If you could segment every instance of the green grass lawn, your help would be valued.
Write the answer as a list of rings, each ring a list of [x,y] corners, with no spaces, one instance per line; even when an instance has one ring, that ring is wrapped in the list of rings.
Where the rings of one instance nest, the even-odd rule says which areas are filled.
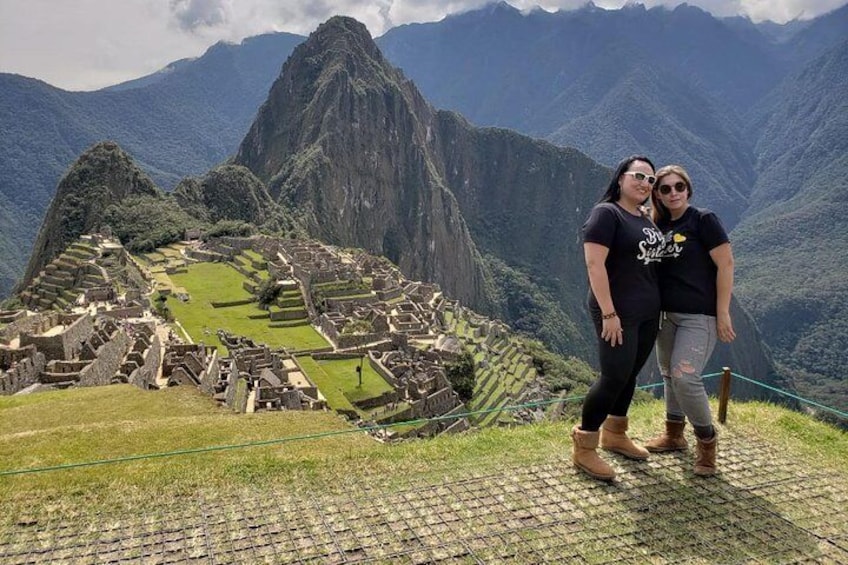
[[[333,408],[339,408],[333,403],[338,403],[344,409],[355,409],[350,403],[378,396],[393,389],[382,376],[371,368],[366,359],[362,366],[362,386],[359,388],[359,379],[356,370],[360,362],[359,358],[344,360],[326,360],[316,361],[307,356],[297,358],[308,375],[319,388]]]
[[[143,391],[129,384],[46,392],[27,396],[0,397],[0,472],[28,468],[34,468],[246,443],[348,430],[350,426],[332,412],[307,412],[293,411],[235,414],[192,387],[174,387],[156,391]],[[200,487],[210,479],[221,486],[231,481],[242,482],[251,473],[265,474],[271,467],[310,466],[335,453],[366,454],[380,446],[364,434],[351,434],[267,447],[231,451],[223,450],[177,457],[142,459],[132,462],[0,478],[0,508],[50,500],[54,495],[118,498],[143,488],[154,501],[159,495],[159,488],[190,484]]]
[[[250,249],[246,249],[241,253],[250,259],[254,261],[264,262],[265,261],[264,257],[260,254]]]
[[[213,308],[211,302],[228,302],[252,297],[242,286],[245,277],[231,266],[223,263],[196,263],[188,266],[188,273],[171,275],[170,279],[174,284],[184,287],[191,297],[190,302],[184,303],[174,298],[169,298],[167,303],[175,318],[179,321],[195,342],[218,346],[224,352],[223,346],[216,336],[216,330],[220,328],[232,333],[249,337],[272,348],[284,347],[295,350],[304,350],[325,347],[329,344],[313,327],[308,325],[293,327],[269,327],[269,319],[250,319],[249,316],[263,313],[255,304],[250,304],[221,308]]]

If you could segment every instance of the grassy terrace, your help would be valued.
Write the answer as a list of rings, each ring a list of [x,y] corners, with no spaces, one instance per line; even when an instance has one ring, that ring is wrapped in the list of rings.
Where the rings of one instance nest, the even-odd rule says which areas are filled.
[[[491,342],[490,347],[495,353],[475,352],[474,357],[476,368],[476,380],[472,399],[467,405],[471,411],[494,410],[515,402],[525,384],[535,376],[536,372],[531,360],[520,354],[516,342],[502,339]],[[485,338],[474,338],[474,327],[465,319],[448,310],[445,316],[448,326],[465,344],[468,349],[474,350],[476,345],[483,342]],[[512,420],[508,414],[493,411],[473,417],[473,422],[484,427],[500,421],[507,423]],[[480,363],[485,360],[489,366],[484,369],[480,367]]]
[[[309,325],[289,327],[271,327],[269,318],[253,319],[249,317],[264,314],[254,303],[243,305],[219,308],[213,308],[212,302],[231,302],[253,298],[242,286],[245,277],[231,266],[223,263],[196,263],[188,266],[187,273],[175,274],[169,277],[174,285],[185,288],[191,297],[189,302],[184,303],[172,297],[167,303],[173,314],[196,343],[200,341],[223,348],[215,333],[218,327],[235,334],[247,336],[272,348],[284,347],[295,350],[305,350],[325,347],[329,344]]]
[[[316,384],[333,409],[339,409],[356,411],[364,417],[368,414],[355,408],[351,403],[378,396],[393,389],[379,374],[370,367],[366,360],[362,365],[362,388],[359,387],[359,379],[356,371],[361,359],[333,360],[321,360],[317,361],[308,356],[299,356],[298,361],[311,380]]]

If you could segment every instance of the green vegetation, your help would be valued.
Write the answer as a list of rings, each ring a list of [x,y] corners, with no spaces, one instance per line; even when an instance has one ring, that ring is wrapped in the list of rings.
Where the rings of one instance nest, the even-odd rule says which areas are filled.
[[[206,240],[217,237],[231,236],[236,237],[247,237],[254,234],[256,230],[255,226],[251,223],[235,220],[220,220],[202,234],[205,241]]]
[[[244,276],[229,265],[220,263],[198,263],[187,266],[187,273],[170,275],[173,284],[184,288],[190,297],[187,303],[173,298],[169,299],[168,304],[174,316],[196,342],[202,341],[208,345],[215,345],[224,350],[215,332],[220,328],[234,334],[249,337],[272,348],[284,347],[293,350],[308,350],[328,346],[327,342],[309,325],[285,327],[270,327],[268,318],[258,319],[250,317],[263,312],[255,303],[219,308],[212,307],[212,303],[226,303],[253,299],[252,295],[243,289]]]
[[[564,354],[585,356],[589,350],[584,335],[564,309],[565,300],[556,300],[551,292],[538,285],[533,277],[509,265],[494,256],[489,255],[484,258],[492,274],[496,287],[501,319],[507,320],[511,327],[518,332],[531,336],[544,342],[553,350]],[[583,301],[583,297],[570,296],[567,300],[577,302]]]
[[[118,203],[110,205],[104,213],[103,222],[112,227],[113,234],[118,237],[126,249],[133,253],[148,252],[183,239],[186,229],[201,228],[207,225],[191,217],[179,207],[171,195],[148,195],[132,196]]]
[[[298,361],[308,376],[316,385],[326,398],[331,407],[335,409],[352,410],[365,414],[354,407],[351,403],[379,396],[394,389],[382,376],[371,368],[367,360],[362,361],[358,358],[339,360],[323,360],[317,361],[308,356],[299,356]],[[359,375],[358,368],[361,362],[362,369],[362,387],[359,386]]]
[[[461,354],[460,358],[456,362],[447,364],[445,370],[447,378],[450,383],[462,402],[467,402],[472,398],[475,381],[475,361],[470,352],[466,350]]]
[[[535,367],[538,372],[544,379],[551,392],[581,393],[592,384],[597,377],[596,373],[583,361],[574,357],[565,358],[555,354],[546,349],[542,343],[532,340],[525,340],[524,343]]]
[[[260,308],[266,308],[271,304],[275,303],[281,291],[281,287],[278,285],[276,280],[266,279],[260,286],[258,292],[258,303]]]
[[[844,273],[848,272],[848,256],[843,252],[848,246],[848,236],[841,226],[840,205],[846,191],[819,199],[813,197],[812,191],[823,185],[839,186],[841,181],[827,174],[836,168],[823,167],[806,185],[808,191],[784,203],[772,206],[770,214],[747,221],[733,232],[734,252],[737,257],[736,291],[741,303],[747,308],[784,372],[792,375],[799,394],[842,411],[848,411],[848,383],[845,368],[848,363],[848,283]],[[809,237],[813,226],[816,238]],[[843,165],[848,169],[848,157]]]

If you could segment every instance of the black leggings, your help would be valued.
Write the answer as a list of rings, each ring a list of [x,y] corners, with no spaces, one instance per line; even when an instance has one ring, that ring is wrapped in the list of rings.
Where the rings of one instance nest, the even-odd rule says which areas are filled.
[[[583,403],[581,429],[585,431],[597,431],[608,415],[626,416],[635,390],[637,376],[652,351],[658,331],[659,317],[639,322],[623,322],[623,343],[614,347],[600,337],[602,324],[599,317],[592,316],[596,331],[599,347],[600,377],[590,389]]]

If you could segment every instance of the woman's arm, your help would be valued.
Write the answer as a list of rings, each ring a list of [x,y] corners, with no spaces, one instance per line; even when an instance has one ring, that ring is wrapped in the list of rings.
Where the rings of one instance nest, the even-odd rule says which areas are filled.
[[[717,276],[716,280],[717,290],[717,331],[719,339],[724,342],[731,342],[736,337],[729,311],[734,279],[734,262],[730,243],[724,243],[712,249],[710,255],[717,268]]]
[[[601,311],[602,316],[614,313],[615,309],[611,295],[607,270],[605,264],[609,249],[603,245],[586,242],[584,246],[584,252],[590,286]],[[602,320],[602,327],[601,338],[609,342],[612,347],[623,342],[621,319],[616,315]]]

